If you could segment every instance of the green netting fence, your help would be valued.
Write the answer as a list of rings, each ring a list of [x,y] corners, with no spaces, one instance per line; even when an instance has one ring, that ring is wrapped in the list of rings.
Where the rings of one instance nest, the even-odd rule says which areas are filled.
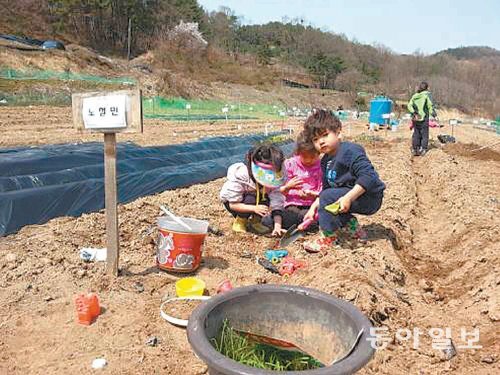
[[[238,120],[259,119],[259,117],[253,117],[242,115],[229,115],[225,116],[221,115],[205,114],[195,114],[185,115],[173,114],[169,115],[151,114],[144,114],[144,118],[165,120],[168,121],[206,121],[231,120]]]
[[[56,106],[60,107],[71,106],[71,95],[66,93],[48,93],[31,91],[20,93],[14,94],[4,93],[0,91],[0,106],[4,105],[9,106],[28,106],[33,105]]]
[[[178,121],[201,120],[249,119],[277,119],[285,116],[284,109],[272,104],[263,104],[233,103],[211,100],[189,100],[181,98],[165,98],[157,96],[143,99],[143,112],[145,118],[153,118]]]
[[[111,78],[93,75],[76,73],[68,71],[61,72],[46,70],[36,70],[24,71],[7,68],[0,68],[0,78],[6,79],[23,80],[50,80],[73,81],[84,81],[96,83],[111,84],[134,85],[136,84],[136,80],[129,77],[111,77]]]
[[[228,102],[213,100],[189,100],[181,98],[165,98],[156,96],[143,99],[143,112],[145,118],[149,118],[174,121],[226,120],[267,119],[273,120],[283,119],[287,116],[306,116],[308,109],[287,108],[282,104],[252,104],[232,101]],[[18,70],[4,67],[0,67],[0,79],[13,80],[32,80],[46,81],[50,80],[63,81],[78,81],[96,84],[108,84],[131,85],[137,84],[135,79],[127,77],[107,77],[85,74],[74,73],[69,71],[61,72],[46,70]],[[0,92],[0,105],[71,105],[71,93],[60,93],[42,92],[38,90],[26,90],[22,92],[13,93],[5,89],[4,92]],[[339,113],[341,120],[347,120],[347,114]]]

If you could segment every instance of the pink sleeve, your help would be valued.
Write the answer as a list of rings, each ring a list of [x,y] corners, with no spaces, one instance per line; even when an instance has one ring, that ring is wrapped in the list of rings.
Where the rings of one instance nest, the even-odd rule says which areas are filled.
[[[320,180],[319,180],[317,193],[320,194],[323,189],[322,182],[322,178],[320,174]]]
[[[313,189],[312,190],[318,193],[320,193],[321,192],[323,187],[322,188],[323,177],[321,167],[319,167],[313,177],[314,181],[314,185],[316,187]]]
[[[287,177],[287,180],[289,180],[293,178],[296,174],[296,166],[293,158],[290,158],[285,160],[284,165]]]

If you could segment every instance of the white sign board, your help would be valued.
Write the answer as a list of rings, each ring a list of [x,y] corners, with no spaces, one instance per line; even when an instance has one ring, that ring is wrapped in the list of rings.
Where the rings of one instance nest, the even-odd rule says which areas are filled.
[[[455,119],[450,119],[449,122],[450,125],[457,125],[458,123],[459,122]]]
[[[99,96],[84,98],[82,105],[82,115],[85,129],[106,129],[127,128],[126,109],[127,95],[110,95],[108,96]]]

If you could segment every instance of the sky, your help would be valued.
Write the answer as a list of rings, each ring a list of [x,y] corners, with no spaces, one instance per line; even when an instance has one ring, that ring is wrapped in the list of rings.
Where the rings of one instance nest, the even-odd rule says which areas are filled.
[[[500,50],[500,0],[419,0],[415,1],[409,0],[198,0],[199,4],[209,11],[217,10],[223,5],[233,10],[236,16],[243,16],[243,24],[262,24],[273,21],[283,21],[284,17],[291,19],[303,19],[306,24],[339,34],[345,34],[349,39],[368,44],[382,44],[397,53],[410,54],[418,50],[428,55],[449,48],[464,46],[488,46]]]

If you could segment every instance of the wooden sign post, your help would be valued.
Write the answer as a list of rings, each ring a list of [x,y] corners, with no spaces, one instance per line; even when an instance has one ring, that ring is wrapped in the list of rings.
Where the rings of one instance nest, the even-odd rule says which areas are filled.
[[[118,225],[117,202],[116,162],[116,133],[104,133],[104,155],[105,167],[104,171],[105,177],[105,201],[106,223],[106,236],[107,258],[107,267],[108,273],[112,273],[114,276],[118,276],[119,254],[119,238]]]
[[[123,90],[114,92],[100,92],[76,94],[72,94],[72,104],[74,125],[78,130],[104,133],[104,163],[106,230],[107,262],[107,272],[118,277],[119,261],[119,239],[117,203],[116,156],[116,132],[131,133],[142,133],[142,100],[140,90]]]

